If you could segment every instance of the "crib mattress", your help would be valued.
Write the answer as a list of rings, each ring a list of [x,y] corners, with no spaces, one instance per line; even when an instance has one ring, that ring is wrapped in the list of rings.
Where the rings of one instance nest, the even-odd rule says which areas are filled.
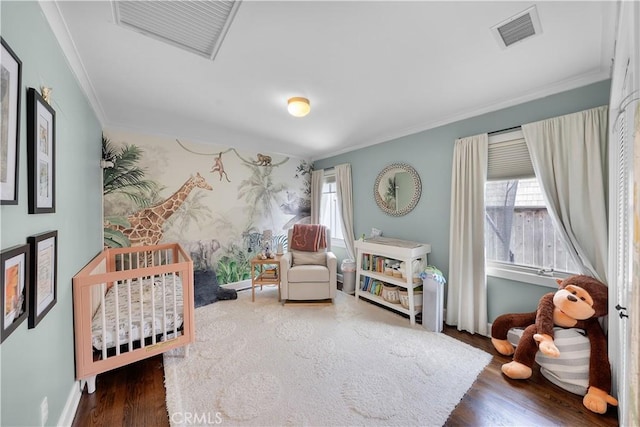
[[[106,292],[104,300],[105,312],[105,329],[103,334],[103,310],[100,306],[95,313],[92,320],[92,344],[95,349],[103,350],[103,343],[109,348],[116,346],[116,332],[119,337],[119,345],[127,344],[131,334],[131,340],[135,341],[164,333],[166,327],[167,334],[173,333],[174,329],[182,326],[183,320],[183,306],[182,283],[179,276],[172,274],[164,275],[165,286],[163,291],[162,277],[158,276],[151,278],[142,279],[143,285],[142,299],[140,293],[139,280],[131,280],[131,331],[129,327],[129,300],[127,284],[118,284],[118,304],[116,304],[115,285]],[[152,285],[155,290],[155,303],[152,305]],[[141,326],[141,310],[145,315]],[[175,312],[174,316],[174,282],[175,284]],[[118,312],[118,325],[116,325],[116,312]]]

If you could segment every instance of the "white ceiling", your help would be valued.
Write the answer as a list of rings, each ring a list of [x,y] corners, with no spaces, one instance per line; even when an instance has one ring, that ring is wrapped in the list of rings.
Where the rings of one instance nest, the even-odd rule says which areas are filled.
[[[111,1],[73,1],[41,2],[42,8],[104,128],[137,131],[194,141],[315,159],[341,153],[608,78],[614,43],[616,3],[587,1],[506,2],[364,1],[291,1],[273,2],[243,0],[214,61],[147,37],[116,24]],[[503,50],[496,41],[489,28],[536,4],[543,33]],[[287,115],[286,100],[295,95],[311,99],[312,112],[302,119]]]

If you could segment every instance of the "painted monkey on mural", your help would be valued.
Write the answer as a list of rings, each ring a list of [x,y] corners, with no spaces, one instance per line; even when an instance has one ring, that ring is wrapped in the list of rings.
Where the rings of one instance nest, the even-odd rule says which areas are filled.
[[[227,174],[224,169],[224,167],[222,161],[222,152],[220,152],[218,156],[214,161],[214,165],[210,171],[212,173],[217,172],[215,171],[219,172],[220,177],[220,181],[222,181],[223,174],[224,176],[228,182],[231,182]]]

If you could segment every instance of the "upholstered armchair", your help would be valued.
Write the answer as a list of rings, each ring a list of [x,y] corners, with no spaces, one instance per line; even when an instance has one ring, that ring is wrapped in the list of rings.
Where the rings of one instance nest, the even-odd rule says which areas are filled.
[[[280,258],[281,280],[281,297],[284,301],[289,300],[313,300],[334,299],[337,291],[337,260],[335,254],[331,252],[330,241],[330,231],[326,228],[326,248],[322,248],[317,251],[304,251],[292,250],[291,246],[293,229],[289,229],[288,233],[289,251]]]

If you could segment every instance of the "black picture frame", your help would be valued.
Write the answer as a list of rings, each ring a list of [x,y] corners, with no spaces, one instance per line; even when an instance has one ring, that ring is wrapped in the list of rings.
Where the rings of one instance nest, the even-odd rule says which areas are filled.
[[[34,88],[28,88],[27,93],[27,145],[28,167],[29,207],[29,214],[55,213],[55,117],[55,111]]]
[[[28,317],[29,283],[29,245],[25,244],[12,247],[2,251],[0,254],[0,263],[2,270],[0,279],[1,289],[0,301],[2,309],[2,315],[0,315],[0,343],[4,342],[19,325]]]
[[[30,272],[29,303],[29,329],[34,328],[41,321],[57,302],[57,268],[58,236],[57,230],[53,230],[28,237],[28,241],[30,248],[30,262],[31,268]]]
[[[0,121],[0,205],[18,205],[19,158],[22,79],[22,62],[4,39],[0,36],[1,48],[0,73],[1,100]]]

